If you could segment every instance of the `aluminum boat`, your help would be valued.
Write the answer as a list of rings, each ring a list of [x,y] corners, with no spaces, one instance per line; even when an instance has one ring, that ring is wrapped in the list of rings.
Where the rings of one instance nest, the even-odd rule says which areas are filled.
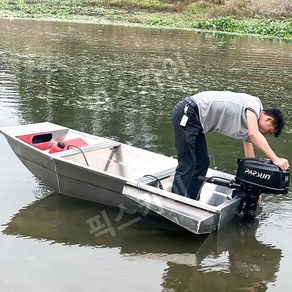
[[[243,210],[243,202],[247,203],[245,189],[246,181],[238,179],[233,175],[212,169],[208,169],[207,178],[214,178],[205,181],[201,189],[199,199],[196,200],[170,192],[177,162],[174,158],[135,147],[102,137],[92,135],[48,122],[40,123],[23,125],[1,128],[0,132],[5,136],[12,149],[21,161],[37,178],[57,193],[125,210],[129,212],[138,212],[148,216],[154,216],[171,221],[195,234],[208,234],[223,227]],[[289,174],[282,174],[286,180],[283,188],[277,188],[277,192],[287,192],[287,179],[289,187]]]

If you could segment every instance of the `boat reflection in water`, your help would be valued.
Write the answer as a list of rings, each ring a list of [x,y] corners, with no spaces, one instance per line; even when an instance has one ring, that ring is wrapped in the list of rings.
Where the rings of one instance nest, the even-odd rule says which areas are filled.
[[[209,235],[194,235],[169,222],[155,221],[147,220],[134,214],[126,214],[120,210],[107,208],[99,205],[76,199],[66,197],[55,194],[51,194],[20,210],[7,225],[3,232],[5,234],[70,245],[87,246],[99,248],[118,248],[121,255],[137,260],[146,259],[164,262],[166,267],[162,276],[162,287],[166,289],[171,288],[177,291],[201,291],[199,287],[205,287],[205,291],[229,291],[239,289],[252,289],[249,291],[265,291],[268,284],[275,281],[275,275],[278,271],[281,255],[281,250],[260,242],[256,238],[257,223],[245,224],[236,220],[231,222],[224,228]]]

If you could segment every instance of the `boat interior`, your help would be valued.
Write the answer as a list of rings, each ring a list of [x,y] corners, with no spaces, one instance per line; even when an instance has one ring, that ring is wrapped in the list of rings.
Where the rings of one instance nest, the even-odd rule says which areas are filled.
[[[17,136],[17,138],[30,145],[37,148],[47,154],[57,157],[61,157],[79,164],[87,166],[98,170],[103,171],[130,179],[139,179],[144,182],[156,180],[154,178],[158,175],[160,179],[174,173],[176,165],[176,160],[172,158],[146,150],[117,142],[109,139],[90,135],[75,131],[71,131],[65,128],[65,129],[54,131],[21,135]]]

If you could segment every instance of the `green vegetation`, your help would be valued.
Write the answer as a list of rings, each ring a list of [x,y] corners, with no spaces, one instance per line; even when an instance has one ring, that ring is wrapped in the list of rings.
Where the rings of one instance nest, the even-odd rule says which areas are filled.
[[[147,25],[209,30],[237,33],[254,34],[290,39],[292,38],[292,4],[291,0],[200,0],[193,1],[187,0],[178,1],[168,0],[68,0],[1,0],[0,7],[0,16],[7,17],[51,18],[72,19],[85,19],[98,22],[106,20],[113,22],[123,22]]]

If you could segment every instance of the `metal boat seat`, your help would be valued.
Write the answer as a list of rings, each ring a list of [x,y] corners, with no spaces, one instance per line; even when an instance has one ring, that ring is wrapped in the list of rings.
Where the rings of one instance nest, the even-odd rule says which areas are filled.
[[[115,141],[107,140],[109,141],[105,140],[107,141],[102,141],[94,144],[90,144],[86,146],[82,146],[82,150],[85,152],[92,151],[90,150],[95,150],[107,148],[116,148],[120,146],[122,144],[120,143]],[[59,155],[62,156],[66,156],[72,154],[72,152],[63,152]]]

